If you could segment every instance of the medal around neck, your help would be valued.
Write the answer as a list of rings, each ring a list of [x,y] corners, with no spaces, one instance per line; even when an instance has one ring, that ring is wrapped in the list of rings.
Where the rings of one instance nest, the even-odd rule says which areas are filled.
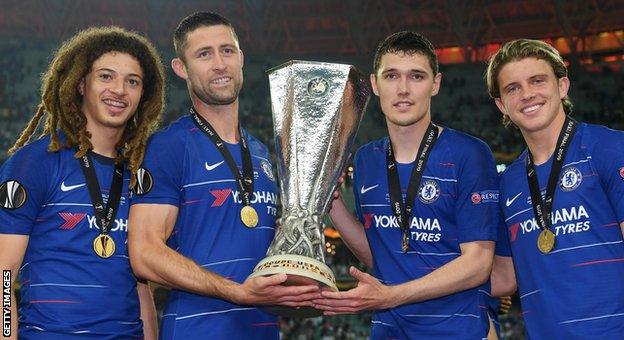
[[[551,252],[554,247],[555,243],[555,236],[553,232],[548,229],[545,229],[540,232],[538,236],[537,243],[538,248],[542,253],[547,254]]]
[[[243,223],[247,228],[254,228],[257,226],[259,218],[257,213],[255,209],[251,206],[245,206],[241,209],[240,214],[240,216]]]
[[[109,258],[114,254],[115,250],[115,243],[111,236],[107,234],[100,234],[94,239],[93,244],[93,249],[96,254],[100,257],[105,259]]]
[[[350,65],[303,61],[291,61],[269,71],[269,77],[281,202],[283,208],[282,221],[264,259],[255,268],[250,277],[287,273],[288,277],[285,285],[297,285],[316,284],[322,288],[337,291],[335,276],[324,260],[324,240],[322,219],[328,209],[336,183],[343,171],[358,128],[371,95],[366,76]],[[273,306],[266,310],[282,316],[306,317],[319,316],[322,312],[310,307],[297,309]]]

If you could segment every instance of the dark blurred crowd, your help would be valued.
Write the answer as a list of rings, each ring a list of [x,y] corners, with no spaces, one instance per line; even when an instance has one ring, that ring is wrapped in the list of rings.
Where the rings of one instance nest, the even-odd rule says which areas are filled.
[[[500,163],[507,163],[524,148],[517,130],[513,128],[504,128],[501,123],[501,114],[487,94],[483,77],[485,64],[458,65],[440,65],[443,78],[440,93],[433,98],[432,109],[434,121],[446,126],[464,131],[479,137],[488,143]],[[57,42],[39,42],[16,39],[0,42],[0,131],[0,150],[5,150],[10,146],[36,109],[39,97],[40,76],[45,69]],[[619,94],[624,92],[624,80],[621,69],[622,65],[606,65],[600,68],[593,67],[590,71],[581,68],[570,75],[572,82],[571,97],[575,106],[573,114],[578,120],[602,124],[618,129],[624,129],[624,97]],[[273,136],[270,100],[266,71],[285,61],[262,57],[248,56],[245,65],[245,80],[240,103],[241,120],[246,127],[272,148]],[[166,125],[189,111],[185,83],[174,75],[167,66],[167,104],[161,124]],[[356,140],[356,145],[385,135],[383,120],[377,101],[372,99]],[[160,49],[166,66],[173,55],[171,49]],[[367,65],[366,60],[345,58],[344,62],[360,65]],[[0,153],[0,163],[8,156],[4,151]],[[341,57],[331,57],[333,62]],[[616,66],[620,66],[620,71],[615,71]]]

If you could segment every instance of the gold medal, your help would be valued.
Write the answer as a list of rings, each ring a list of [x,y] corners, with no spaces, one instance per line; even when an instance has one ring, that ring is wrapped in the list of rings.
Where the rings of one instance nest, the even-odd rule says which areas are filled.
[[[99,257],[104,258],[109,258],[114,254],[115,250],[115,244],[113,238],[107,234],[100,234],[94,239],[93,244],[93,248],[95,252]]]
[[[249,206],[245,206],[241,209],[240,214],[240,216],[242,221],[245,226],[249,228],[253,228],[257,226],[258,222],[258,215],[256,211],[253,207]]]
[[[403,233],[402,242],[402,249],[403,253],[406,253],[408,251],[409,245],[409,238],[407,233]]]
[[[542,253],[546,254],[550,252],[551,252],[554,247],[555,243],[555,234],[551,231],[549,229],[545,229],[540,232],[540,233],[537,240],[537,244],[538,248]]]

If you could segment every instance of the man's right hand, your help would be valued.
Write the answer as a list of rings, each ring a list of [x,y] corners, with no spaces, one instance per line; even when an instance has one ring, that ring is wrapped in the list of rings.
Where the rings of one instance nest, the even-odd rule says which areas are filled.
[[[257,276],[252,278],[248,278],[233,291],[232,301],[237,304],[244,305],[280,305],[294,307],[313,306],[311,300],[321,298],[320,288],[315,285],[293,286],[287,286],[283,285],[287,279],[287,275],[282,273],[269,276]]]

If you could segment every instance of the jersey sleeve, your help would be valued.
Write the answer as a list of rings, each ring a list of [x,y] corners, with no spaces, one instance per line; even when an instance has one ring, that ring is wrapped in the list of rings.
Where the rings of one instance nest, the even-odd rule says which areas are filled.
[[[359,156],[360,154],[358,150],[354,158],[355,160],[354,165],[353,178],[352,187],[354,198],[354,204],[355,212],[356,216],[360,223],[364,224],[364,219],[361,208],[358,188],[359,186],[359,180],[358,173],[362,168],[359,161],[360,157]]]
[[[496,241],[497,225],[499,220],[498,201],[498,183],[495,162],[489,147],[482,142],[478,141],[469,145],[462,153],[462,164],[458,174],[458,193],[455,215],[458,226],[458,239],[459,243],[488,240]]]
[[[599,145],[595,144],[592,153],[592,163],[599,176],[603,188],[615,213],[619,223],[624,222],[624,147],[624,132],[604,128],[605,133],[599,137]],[[595,135],[591,137],[598,140]]]
[[[184,169],[185,142],[184,138],[165,132],[158,133],[152,137],[148,143],[142,165],[137,174],[138,187],[140,190],[135,189],[132,196],[131,204],[147,203],[166,204],[180,206],[182,189],[182,176]]]
[[[30,235],[40,210],[45,201],[49,183],[47,179],[51,177],[51,172],[58,166],[49,162],[54,159],[53,155],[48,153],[44,148],[38,148],[26,146],[10,157],[0,169],[0,234],[13,234]]]

